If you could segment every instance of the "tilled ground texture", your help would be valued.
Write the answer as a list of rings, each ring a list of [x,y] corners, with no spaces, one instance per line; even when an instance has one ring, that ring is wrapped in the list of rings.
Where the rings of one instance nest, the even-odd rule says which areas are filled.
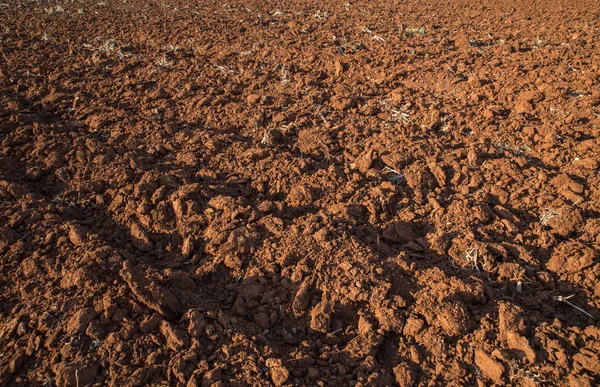
[[[0,1],[0,385],[116,386],[343,385],[370,386],[556,385],[591,386],[600,384],[600,127],[600,10],[596,1],[305,1],[241,0],[236,2],[177,0],[29,1]]]

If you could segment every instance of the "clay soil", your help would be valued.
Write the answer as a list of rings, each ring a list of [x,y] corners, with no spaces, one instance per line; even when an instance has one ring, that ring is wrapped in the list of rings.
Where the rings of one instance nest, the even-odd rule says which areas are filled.
[[[56,1],[1,0],[0,11],[0,385],[80,386],[408,386],[523,385],[592,386],[600,384],[600,12],[597,1],[429,1],[244,1],[140,0]]]

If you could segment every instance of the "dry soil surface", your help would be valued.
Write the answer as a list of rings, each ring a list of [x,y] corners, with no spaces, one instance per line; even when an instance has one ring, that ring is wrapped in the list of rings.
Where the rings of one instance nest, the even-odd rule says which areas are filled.
[[[250,386],[273,385],[387,386],[542,385],[594,386],[600,384],[600,86],[600,12],[597,1],[429,1],[243,1],[139,0],[57,1],[0,0],[0,386]]]

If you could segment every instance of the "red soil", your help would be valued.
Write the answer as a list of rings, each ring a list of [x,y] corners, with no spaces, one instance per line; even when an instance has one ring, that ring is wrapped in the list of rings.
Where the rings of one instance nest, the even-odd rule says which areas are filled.
[[[6,0],[0,4],[0,370],[0,385],[116,386],[323,385],[554,385],[591,386],[600,384],[600,153],[600,11],[597,1],[348,1],[166,1],[116,0],[56,3]]]

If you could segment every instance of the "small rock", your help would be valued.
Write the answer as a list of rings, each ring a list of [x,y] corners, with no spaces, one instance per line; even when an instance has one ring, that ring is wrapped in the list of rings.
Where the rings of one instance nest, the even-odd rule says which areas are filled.
[[[101,321],[91,321],[86,331],[86,335],[90,337],[91,339],[96,340],[102,340],[106,335],[105,327],[99,322]]]
[[[551,184],[556,187],[559,193],[563,195],[568,194],[568,192],[572,192],[576,194],[581,194],[585,192],[585,187],[580,183],[576,181],[567,174],[563,173],[556,176],[551,180]]]
[[[297,206],[306,205],[313,202],[316,198],[315,192],[311,187],[301,184],[291,187],[286,200],[291,206]]]

